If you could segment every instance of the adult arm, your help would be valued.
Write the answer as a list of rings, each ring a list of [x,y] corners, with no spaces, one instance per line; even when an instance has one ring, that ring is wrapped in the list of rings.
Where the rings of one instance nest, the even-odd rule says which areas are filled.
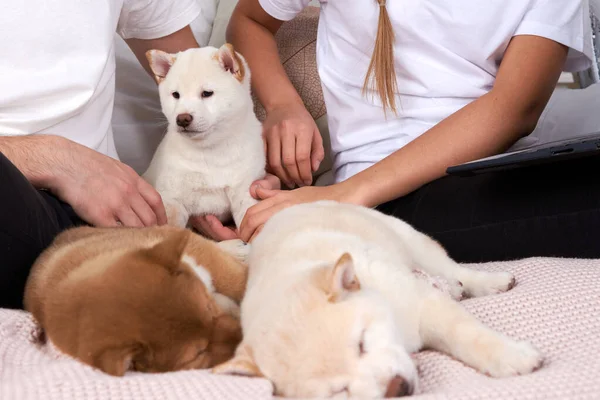
[[[267,162],[269,170],[276,174],[288,187],[309,185],[312,181],[312,172],[316,171],[324,157],[322,139],[314,121],[288,78],[280,61],[274,36],[283,22],[274,18],[264,11],[257,0],[240,0],[233,13],[227,29],[227,38],[246,59],[252,72],[252,84],[254,92],[265,108],[267,117],[263,125],[263,132],[267,148]]]
[[[64,201],[71,205],[79,216],[90,224],[100,226],[115,226],[119,224],[138,227],[166,223],[166,215],[160,195],[131,168],[120,162],[60,136],[39,134],[37,135],[11,136],[0,137],[0,150],[25,176],[36,188],[49,190]]]
[[[47,189],[58,186],[61,174],[60,170],[62,166],[55,153],[47,150],[63,146],[66,139],[53,135],[27,135],[25,136],[0,136],[0,152],[4,154],[24,175],[36,188],[42,188]]]

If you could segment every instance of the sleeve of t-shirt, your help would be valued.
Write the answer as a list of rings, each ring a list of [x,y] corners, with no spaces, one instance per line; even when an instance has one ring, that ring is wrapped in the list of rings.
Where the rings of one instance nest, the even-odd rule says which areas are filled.
[[[259,0],[259,3],[265,12],[274,18],[281,21],[287,21],[291,20],[307,7],[311,0]]]
[[[564,67],[564,72],[573,72],[585,70],[592,65],[593,55],[590,11],[589,0],[532,0],[531,5],[517,29],[515,35],[533,35],[547,38],[569,47],[568,58]]]
[[[133,38],[140,39],[155,39],[169,35],[183,28],[188,25],[197,18],[201,10],[198,0],[124,0],[117,28],[117,32],[122,38],[127,39]]]

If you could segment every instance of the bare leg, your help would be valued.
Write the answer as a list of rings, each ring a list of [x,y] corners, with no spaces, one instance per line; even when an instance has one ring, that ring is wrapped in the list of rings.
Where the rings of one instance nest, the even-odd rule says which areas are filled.
[[[493,377],[501,377],[525,374],[532,372],[541,366],[543,359],[540,353],[527,342],[518,342],[487,327],[466,311],[460,304],[445,297],[437,295],[426,300],[423,306],[420,322],[420,333],[424,346],[445,353],[483,373],[487,374]]]

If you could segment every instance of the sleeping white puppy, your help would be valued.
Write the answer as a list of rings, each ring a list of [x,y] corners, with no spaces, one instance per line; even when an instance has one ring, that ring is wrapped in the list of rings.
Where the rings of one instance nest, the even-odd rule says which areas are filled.
[[[166,208],[169,224],[182,227],[187,225],[190,216],[214,214],[223,222],[232,217],[238,228],[247,209],[256,203],[249,193],[250,183],[265,176],[265,159],[261,125],[254,113],[250,89],[250,72],[245,60],[227,43],[219,49],[207,47],[171,54],[152,49],[146,54],[153,72],[158,83],[162,110],[168,121],[168,131],[158,147],[149,167],[143,176],[161,195]]]
[[[249,279],[241,308],[243,339],[233,359],[215,368],[216,373],[262,376],[272,380],[277,396],[310,398],[344,397],[365,398],[395,397],[412,394],[417,386],[417,371],[410,354],[424,348],[431,348],[448,354],[481,372],[496,378],[530,373],[542,364],[542,356],[530,344],[513,340],[481,324],[456,301],[463,296],[480,296],[508,291],[515,283],[512,274],[481,272],[462,267],[450,259],[439,244],[402,221],[367,208],[323,201],[290,207],[272,217],[251,245]],[[441,276],[451,285],[446,294],[414,272],[415,268],[432,276]]]

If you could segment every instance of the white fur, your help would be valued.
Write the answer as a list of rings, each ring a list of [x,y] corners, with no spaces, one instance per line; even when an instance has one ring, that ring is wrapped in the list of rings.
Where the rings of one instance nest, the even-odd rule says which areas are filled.
[[[183,256],[181,261],[189,266],[195,272],[198,277],[204,284],[208,292],[212,293],[216,292],[213,283],[211,274],[204,266],[197,264],[196,260],[191,256],[187,254]]]
[[[244,338],[233,360],[217,368],[214,372],[260,374],[273,381],[277,395],[293,397],[336,397],[381,398],[394,378],[401,377],[413,387],[417,387],[417,370],[409,354],[426,347],[444,352],[482,372],[497,377],[529,373],[541,364],[542,357],[530,344],[515,341],[486,327],[465,311],[460,304],[413,273],[415,267],[432,275],[441,276],[451,282],[453,298],[460,297],[464,288],[465,295],[478,296],[507,291],[515,280],[511,274],[480,272],[457,265],[436,242],[399,220],[370,209],[324,201],[291,207],[275,215],[252,244],[248,286],[241,308]],[[339,300],[331,301],[324,286],[314,282],[315,271],[330,271],[343,253],[350,253],[360,290],[347,290]],[[343,276],[350,283],[353,271],[349,267]],[[365,353],[361,355],[358,347],[362,338]]]
[[[228,46],[218,49],[211,47],[192,49],[173,55],[157,54],[154,69],[157,74],[164,73],[166,77],[157,77],[162,109],[169,123],[167,133],[158,148],[148,169],[143,176],[161,195],[166,208],[170,224],[183,227],[187,225],[190,216],[212,214],[224,221],[232,217],[238,227],[247,209],[256,203],[249,193],[250,183],[265,176],[265,157],[262,136],[262,128],[254,113],[250,90],[250,74],[246,61],[238,54],[241,65],[236,64],[237,70],[227,70],[225,63],[236,62]],[[193,116],[193,120],[190,126],[184,129],[176,124],[177,115],[187,113]],[[213,95],[206,98],[201,97],[204,91],[212,91]],[[241,81],[235,76],[245,70]],[[179,93],[179,99],[173,98],[173,92]]]
[[[185,254],[181,261],[189,266],[203,283],[209,293],[211,293],[215,301],[222,311],[239,319],[240,317],[240,307],[230,298],[220,293],[216,292],[211,273],[202,265],[198,264],[192,256]],[[235,241],[227,241],[231,243]],[[226,244],[227,242],[221,242]]]

